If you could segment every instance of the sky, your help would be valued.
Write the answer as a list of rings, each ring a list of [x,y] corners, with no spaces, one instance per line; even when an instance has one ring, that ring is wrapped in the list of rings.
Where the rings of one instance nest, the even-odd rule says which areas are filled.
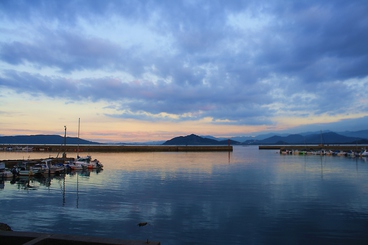
[[[64,125],[68,136],[78,136],[78,121],[80,117],[80,138],[101,142],[136,142],[166,140],[191,134],[210,135],[217,137],[250,136],[272,132],[295,133],[324,130],[341,131],[368,130],[368,0],[285,1],[251,0],[246,1],[220,0],[175,1],[169,0],[116,1],[84,0],[67,1],[51,0],[0,0],[0,135],[64,134]]]

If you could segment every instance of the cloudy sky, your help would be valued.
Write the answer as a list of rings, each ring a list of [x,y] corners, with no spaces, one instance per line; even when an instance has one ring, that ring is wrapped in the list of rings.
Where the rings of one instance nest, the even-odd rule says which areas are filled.
[[[271,132],[298,132],[328,130],[341,131],[368,130],[368,1],[344,0],[270,1],[266,0],[232,1],[198,0],[174,1],[170,0],[140,1],[77,0],[73,1],[0,0],[0,135],[49,134],[63,135],[66,124],[68,136],[77,136],[79,117],[81,121],[81,138],[103,142],[114,141],[122,142],[133,141],[164,140],[181,135],[196,134],[223,137],[256,135]]]

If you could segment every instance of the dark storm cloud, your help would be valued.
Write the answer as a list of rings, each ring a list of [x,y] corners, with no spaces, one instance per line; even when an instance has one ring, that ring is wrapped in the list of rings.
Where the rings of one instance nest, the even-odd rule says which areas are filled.
[[[32,36],[21,38],[2,38],[0,42],[0,61],[13,67],[1,70],[0,85],[20,92],[39,93],[49,96],[62,96],[66,98],[83,99],[82,92],[92,101],[101,100],[120,104],[115,116],[148,118],[161,113],[173,114],[184,120],[195,120],[208,117],[219,123],[240,124],[273,124],[273,117],[280,113],[305,115],[340,114],[342,109],[354,113],[367,113],[368,107],[360,105],[367,91],[368,57],[368,4],[364,1],[230,1],[147,1],[143,2],[115,1],[31,1],[1,1],[0,19],[20,25],[26,25],[25,31],[31,30]],[[68,78],[65,74],[73,77],[73,72],[85,72],[90,71],[123,72],[132,78],[108,76],[79,78]],[[113,18],[118,20],[109,22],[117,25],[114,33],[91,33],[83,29],[81,21],[89,24],[91,29]],[[137,40],[131,31],[120,26],[142,26],[151,32]],[[17,65],[28,65],[41,71],[37,74],[16,69]],[[56,69],[58,75],[43,74],[42,68]],[[12,30],[12,26],[0,26],[7,33]],[[112,38],[118,32],[127,39]],[[167,44],[157,42],[156,36],[166,40]]]

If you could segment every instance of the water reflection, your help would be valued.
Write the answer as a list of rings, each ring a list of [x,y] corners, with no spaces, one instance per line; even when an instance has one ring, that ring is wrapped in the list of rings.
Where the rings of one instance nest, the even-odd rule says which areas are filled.
[[[32,230],[40,232],[53,232],[84,235],[93,235],[137,240],[158,240],[165,244],[324,244],[366,243],[368,239],[366,231],[368,224],[368,165],[365,160],[334,157],[280,155],[272,151],[263,151],[250,147],[238,147],[231,153],[142,153],[114,154],[98,153],[96,157],[104,162],[105,170],[101,172],[73,172],[57,178],[41,180],[33,180],[29,183],[37,188],[28,190],[6,181],[4,189],[0,192],[2,209],[7,211],[0,211],[3,220],[16,230]],[[151,225],[142,227],[136,225],[145,222]]]

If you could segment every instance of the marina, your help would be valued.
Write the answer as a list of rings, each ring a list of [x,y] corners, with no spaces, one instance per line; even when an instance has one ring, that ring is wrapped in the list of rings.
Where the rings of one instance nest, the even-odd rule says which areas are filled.
[[[9,178],[15,179],[23,176],[27,177],[34,176],[47,176],[56,175],[58,176],[62,174],[68,173],[75,170],[81,170],[102,169],[103,165],[100,161],[96,159],[92,160],[91,156],[87,155],[86,157],[66,158],[67,157],[62,158],[30,159],[22,159],[0,160],[0,179]]]

